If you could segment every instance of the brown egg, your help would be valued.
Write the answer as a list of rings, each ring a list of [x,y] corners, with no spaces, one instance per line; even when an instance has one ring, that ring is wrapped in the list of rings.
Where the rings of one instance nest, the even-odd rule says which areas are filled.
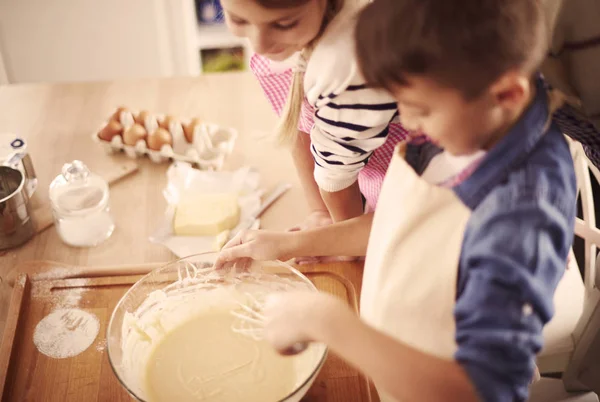
[[[188,125],[184,125],[183,128],[184,133],[186,140],[189,144],[193,142],[194,130],[197,125],[201,124],[201,120],[197,118],[194,118]]]
[[[120,122],[120,116],[122,112],[125,112],[129,110],[125,107],[121,106],[115,111],[111,117],[111,120],[113,120],[117,122]]]
[[[132,126],[123,133],[123,140],[124,144],[129,145],[134,145],[140,140],[144,140],[147,136],[147,131],[141,124],[135,124]]]
[[[135,116],[134,117],[134,122],[138,124],[144,126],[146,118],[149,116],[149,112],[145,110],[141,110],[140,113]]]
[[[123,126],[117,121],[112,120],[98,133],[98,137],[103,140],[109,142],[116,136],[122,134],[123,130]]]
[[[149,134],[146,141],[149,149],[154,150],[160,150],[164,145],[168,145],[172,146],[173,142],[172,136],[170,132],[163,128],[159,128],[151,134]]]
[[[167,130],[169,130],[169,127],[171,123],[175,121],[175,119],[174,117],[170,115],[166,115],[163,119],[158,122],[160,128]]]

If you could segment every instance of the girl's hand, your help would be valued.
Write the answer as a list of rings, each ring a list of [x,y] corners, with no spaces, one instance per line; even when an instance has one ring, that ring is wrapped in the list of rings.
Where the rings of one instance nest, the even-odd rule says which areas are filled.
[[[328,211],[324,210],[314,210],[309,214],[303,222],[289,229],[288,231],[295,231],[306,230],[323,226],[328,225],[334,223]]]
[[[262,312],[266,319],[265,332],[265,338],[279,353],[284,354],[298,353],[305,348],[299,346],[313,341],[323,342],[324,333],[329,330],[328,325],[333,318],[342,318],[352,314],[347,306],[340,300],[323,292],[296,291],[298,292],[290,292],[276,293],[268,296]]]
[[[241,260],[287,260],[293,257],[294,241],[294,234],[290,233],[261,230],[249,230],[241,232],[226,244],[221,251],[215,263],[215,268],[219,269],[223,267],[225,263],[235,262]]]
[[[333,224],[333,221],[328,211],[324,210],[313,210],[307,217],[303,223],[289,229],[288,231],[301,231]],[[294,262],[298,264],[312,264],[321,263],[338,262],[342,261],[346,262],[351,261],[356,261],[358,257],[346,257],[342,256],[332,257],[310,256],[305,256],[299,257],[295,256]]]

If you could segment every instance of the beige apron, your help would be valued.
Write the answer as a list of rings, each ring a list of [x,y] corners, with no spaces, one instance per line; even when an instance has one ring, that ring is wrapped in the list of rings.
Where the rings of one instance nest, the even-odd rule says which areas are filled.
[[[450,360],[456,353],[454,312],[459,261],[465,228],[471,212],[450,189],[440,187],[427,182],[417,175],[404,159],[405,144],[401,143],[396,148],[384,180],[375,214],[367,251],[361,296],[361,317],[372,326],[414,348],[429,354]],[[549,128],[552,113],[564,103],[564,95],[554,90],[548,92],[548,118],[544,132]],[[380,391],[382,401],[394,401]]]
[[[361,297],[361,316],[367,323],[418,350],[445,359],[452,359],[457,347],[455,341],[455,323],[453,313],[455,303],[459,261],[464,232],[470,211],[451,190],[430,184],[419,177],[404,159],[401,147],[397,147],[386,175],[375,215],[367,252]],[[380,391],[382,401],[392,401]]]

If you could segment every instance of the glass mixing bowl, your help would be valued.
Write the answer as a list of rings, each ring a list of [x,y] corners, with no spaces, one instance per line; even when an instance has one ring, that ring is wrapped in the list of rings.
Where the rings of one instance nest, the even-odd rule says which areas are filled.
[[[146,402],[146,397],[142,381],[147,363],[143,363],[143,358],[149,356],[149,352],[139,352],[137,346],[134,354],[129,339],[142,331],[140,321],[136,321],[150,310],[163,311],[162,303],[166,297],[196,297],[195,303],[186,302],[175,308],[190,309],[190,305],[200,307],[204,303],[196,301],[198,296],[210,302],[212,293],[233,286],[265,295],[271,292],[302,289],[317,292],[316,288],[308,278],[289,265],[279,261],[259,262],[244,262],[243,266],[231,266],[224,270],[216,271],[213,266],[218,253],[204,253],[177,260],[157,269],[145,276],[132,286],[121,299],[112,314],[107,330],[107,347],[110,364],[115,374],[123,386],[136,400]],[[281,401],[299,402],[308,391],[322,367],[328,350],[322,344],[312,344],[301,355],[303,362],[296,371],[295,389]],[[161,339],[155,333],[149,333],[152,340],[149,344]],[[202,340],[202,334],[198,334],[198,341]],[[144,333],[145,340],[149,334]]]

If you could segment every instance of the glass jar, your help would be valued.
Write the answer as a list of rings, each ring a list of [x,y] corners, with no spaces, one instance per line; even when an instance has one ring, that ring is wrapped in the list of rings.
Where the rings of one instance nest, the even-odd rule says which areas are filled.
[[[91,173],[83,162],[76,160],[63,166],[62,173],[55,178],[50,186],[50,196],[56,228],[61,238],[66,244],[77,247],[90,247],[98,245],[110,237],[115,227],[114,221],[110,212],[108,183],[98,175]]]

